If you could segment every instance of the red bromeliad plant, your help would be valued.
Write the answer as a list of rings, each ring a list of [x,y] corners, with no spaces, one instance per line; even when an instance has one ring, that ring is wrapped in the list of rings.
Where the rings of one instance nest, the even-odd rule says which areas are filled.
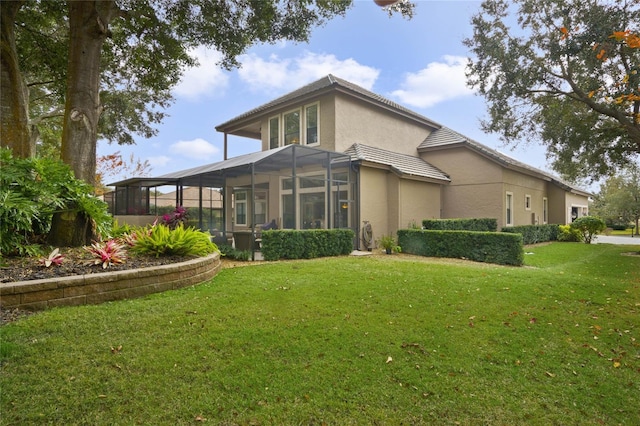
[[[103,243],[95,242],[90,246],[84,248],[96,258],[94,262],[95,265],[102,264],[103,270],[112,265],[124,263],[126,259],[126,255],[125,246],[113,239],[111,239]]]
[[[64,254],[63,256],[60,252],[59,254],[59,248],[55,248],[48,256],[49,257],[39,259],[39,263],[45,267],[50,267],[51,265],[60,266],[62,263],[64,259]]]
[[[174,211],[168,214],[163,215],[162,220],[163,224],[167,225],[171,229],[175,229],[179,224],[184,224],[188,216],[188,213],[185,207],[179,205]]]

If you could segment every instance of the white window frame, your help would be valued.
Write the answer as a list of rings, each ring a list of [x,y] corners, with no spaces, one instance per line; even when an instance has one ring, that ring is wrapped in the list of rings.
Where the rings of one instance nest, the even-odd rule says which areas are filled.
[[[294,144],[316,146],[320,145],[320,102],[314,102],[316,103],[307,104],[294,109],[289,110],[277,115],[269,117],[268,124],[267,146],[271,149],[276,148],[271,146],[271,124],[272,120],[277,119],[279,128],[278,131],[278,148],[286,145],[286,122],[285,117],[290,114],[294,113],[298,113],[299,117],[299,128],[297,140]],[[311,142],[307,140],[307,127],[308,123],[307,114],[308,109],[315,106],[316,108],[316,120],[317,124],[316,133],[316,142]]]
[[[312,146],[316,146],[320,144],[320,107],[318,102],[306,105],[303,107],[304,113],[304,144]],[[311,142],[307,140],[308,135],[307,132],[308,129],[307,110],[315,105],[316,108],[316,142]]]
[[[302,136],[301,135],[303,127],[303,121],[302,117],[303,113],[301,108],[298,108],[287,111],[283,113],[281,118],[282,128],[281,132],[282,136],[282,143],[283,145],[300,144]],[[297,138],[294,137],[291,143],[287,144],[286,121],[285,117],[290,114],[294,114],[298,112],[298,134]]]
[[[548,203],[548,199],[547,197],[543,197],[543,224],[547,224],[549,219],[548,218],[548,207],[549,209]]]
[[[514,219],[513,196],[513,192],[507,191],[505,195],[505,226],[514,226]]]

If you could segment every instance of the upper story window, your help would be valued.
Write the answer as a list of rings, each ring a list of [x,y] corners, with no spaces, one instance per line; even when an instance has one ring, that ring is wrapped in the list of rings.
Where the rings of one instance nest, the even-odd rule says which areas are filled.
[[[284,114],[283,118],[284,122],[284,145],[296,144],[300,143],[300,111],[292,111]]]
[[[547,224],[548,220],[548,200],[545,196],[545,198],[543,198],[543,223],[546,224]]]
[[[280,144],[280,137],[279,118],[275,117],[269,120],[269,149],[277,148]]]
[[[529,194],[525,195],[525,209],[527,210],[531,210],[531,195],[527,195]]]
[[[269,119],[268,140],[269,150],[282,146],[294,144],[304,144],[309,145],[318,144],[320,140],[319,131],[319,104],[311,104],[299,109],[287,112]]]
[[[318,135],[318,106],[316,103],[315,105],[307,106],[305,115],[306,121],[306,144],[314,144],[319,142]]]

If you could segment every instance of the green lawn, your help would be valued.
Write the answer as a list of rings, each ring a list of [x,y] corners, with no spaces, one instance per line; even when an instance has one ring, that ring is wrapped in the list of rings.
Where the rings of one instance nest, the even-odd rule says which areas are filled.
[[[526,248],[526,266],[518,268],[457,261],[423,259],[403,255],[336,258],[274,263],[223,270],[214,280],[204,285],[140,299],[94,306],[55,309],[0,327],[2,347],[0,424],[124,424],[177,425],[186,424],[265,425],[283,424],[338,425],[460,424],[465,425],[640,425],[640,257],[622,255],[640,247],[556,243]]]

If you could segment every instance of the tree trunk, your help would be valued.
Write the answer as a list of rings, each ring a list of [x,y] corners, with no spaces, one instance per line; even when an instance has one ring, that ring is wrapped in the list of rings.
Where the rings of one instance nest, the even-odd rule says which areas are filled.
[[[23,1],[4,1],[0,1],[0,136],[1,146],[11,148],[15,157],[26,158],[35,156],[35,143],[31,143],[28,119],[28,91],[19,68],[15,37],[15,19],[18,12],[24,3]]]
[[[101,55],[103,44],[109,33],[108,27],[110,23],[118,14],[119,10],[114,0],[86,0],[80,1],[70,0],[68,4],[70,34],[64,121],[61,150],[61,159],[69,165],[77,178],[95,186],[96,162],[97,128],[102,109],[99,96]],[[48,239],[49,243],[56,246],[76,246],[89,244],[95,233],[91,219],[73,209],[72,205],[68,211],[54,215]]]
[[[108,34],[108,27],[118,10],[113,0],[105,1],[68,1],[70,34],[65,111],[61,151],[62,160],[71,167],[76,177],[85,181],[91,185],[95,185],[97,128],[102,109],[99,96],[101,56],[102,46]]]

